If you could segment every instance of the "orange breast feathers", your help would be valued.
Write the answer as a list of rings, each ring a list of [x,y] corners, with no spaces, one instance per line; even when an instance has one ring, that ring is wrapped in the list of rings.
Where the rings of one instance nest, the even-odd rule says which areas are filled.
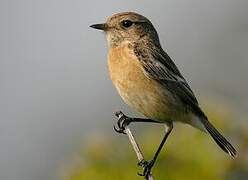
[[[135,109],[139,112],[148,117],[152,119],[161,120],[165,121],[166,116],[170,115],[172,108],[166,108],[172,105],[173,100],[167,98],[172,98],[171,94],[159,84],[155,81],[151,79],[146,76],[139,61],[133,52],[131,48],[128,47],[129,44],[109,49],[108,64],[110,76],[113,83],[118,91],[120,95],[127,104]]]
[[[127,88],[127,91],[130,87],[133,91],[134,89],[132,88],[135,88],[133,83],[138,83],[141,89],[144,85],[144,87],[148,85],[147,83],[151,83],[151,80],[146,77],[142,69],[142,67],[137,58],[131,49],[128,48],[128,45],[123,45],[123,46],[110,49],[108,59],[108,63],[110,76],[115,86],[117,86],[121,88]]]

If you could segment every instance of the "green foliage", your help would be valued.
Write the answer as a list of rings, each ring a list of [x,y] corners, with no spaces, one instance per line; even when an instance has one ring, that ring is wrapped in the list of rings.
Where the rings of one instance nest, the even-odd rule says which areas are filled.
[[[239,145],[238,152],[238,157],[234,159],[225,154],[215,143],[208,134],[203,133],[188,126],[176,124],[174,129],[156,163],[154,167],[153,172],[155,179],[178,180],[217,180],[226,179],[230,180],[243,179],[248,179],[248,165],[247,161],[248,137],[247,128],[238,127],[238,124],[230,124],[231,121],[224,114],[221,118],[217,113],[209,113],[211,121],[228,137],[232,137],[232,142],[234,146]],[[143,170],[137,166],[137,160],[134,152],[127,139],[124,135],[117,135],[113,138],[107,137],[99,137],[90,139],[88,144],[79,156],[82,158],[80,165],[75,164],[65,169],[63,179],[70,180],[82,180],[86,179],[97,180],[123,180],[142,179],[142,177],[138,177],[137,173]],[[163,135],[163,130],[157,126],[153,126],[142,129],[138,134],[137,138],[146,159],[151,159]],[[225,126],[219,122],[225,122]],[[235,132],[237,128],[239,131]],[[214,121],[218,119],[218,122]]]

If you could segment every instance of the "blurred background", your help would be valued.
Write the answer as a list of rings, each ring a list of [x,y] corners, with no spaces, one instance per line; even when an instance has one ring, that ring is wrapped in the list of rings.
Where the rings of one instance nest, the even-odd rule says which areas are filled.
[[[238,151],[238,158],[232,159],[220,150],[210,137],[188,126],[176,124],[175,130],[170,137],[154,169],[155,179],[226,179],[230,180],[243,179],[248,179],[248,132],[247,117],[248,103],[247,99],[248,85],[248,0],[218,0],[199,1],[193,0],[181,1],[177,0],[157,1],[134,1],[128,0],[124,1],[108,0],[103,1],[89,0],[21,0],[0,0],[0,146],[0,180],[44,180],[61,179],[68,180],[91,179],[140,179],[136,173],[141,170],[136,165],[137,161],[126,137],[116,134],[112,128],[115,121],[113,112],[120,109],[127,114],[134,116],[139,116],[124,104],[113,87],[109,79],[107,69],[107,44],[103,33],[89,28],[91,24],[104,22],[109,15],[124,11],[134,11],[144,15],[151,20],[159,33],[162,45],[172,58],[188,81],[198,98],[201,105],[217,128],[231,141]],[[159,125],[132,125],[146,157],[150,160],[163,134],[163,129]]]

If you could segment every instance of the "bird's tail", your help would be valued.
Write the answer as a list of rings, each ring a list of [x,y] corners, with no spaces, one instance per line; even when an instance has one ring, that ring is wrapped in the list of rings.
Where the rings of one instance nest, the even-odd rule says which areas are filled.
[[[201,121],[208,132],[212,137],[217,144],[218,144],[221,149],[233,157],[236,157],[236,151],[234,147],[224,138],[212,124],[208,121],[206,117],[202,118],[201,117]]]

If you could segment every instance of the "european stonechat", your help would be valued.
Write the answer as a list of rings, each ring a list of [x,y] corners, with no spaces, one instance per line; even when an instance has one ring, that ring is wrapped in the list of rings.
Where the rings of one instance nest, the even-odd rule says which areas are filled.
[[[189,85],[167,53],[162,49],[157,32],[151,22],[145,17],[139,14],[132,12],[124,12],[112,16],[107,19],[106,23],[90,25],[93,28],[103,30],[106,35],[109,48],[108,61],[109,73],[112,81],[121,97],[126,103],[149,119],[137,118],[130,118],[121,113],[118,113],[119,119],[118,123],[119,127],[118,132],[123,132],[123,127],[132,122],[153,122],[166,124],[166,133],[152,161],[147,164],[147,170],[151,169],[157,157],[173,127],[173,122],[176,121],[189,124],[205,132],[209,133],[214,140],[219,146],[223,150],[233,157],[236,156],[236,151],[232,145],[225,139],[209,121],[207,117],[201,109],[195,96]]]

